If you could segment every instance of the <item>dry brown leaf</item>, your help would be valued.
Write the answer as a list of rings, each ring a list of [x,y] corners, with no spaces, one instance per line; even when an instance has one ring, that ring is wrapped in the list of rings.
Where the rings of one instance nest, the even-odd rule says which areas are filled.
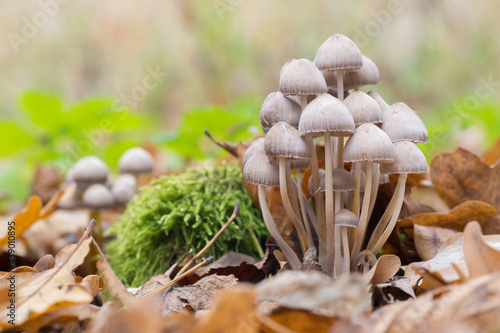
[[[486,164],[491,165],[495,164],[500,158],[500,140],[499,140],[482,155],[482,159]]]
[[[91,291],[92,296],[94,297],[102,290],[104,286],[102,278],[96,275],[89,275],[82,279],[81,284],[89,287]]]
[[[439,249],[444,243],[450,237],[458,233],[457,231],[449,229],[439,227],[431,226],[424,226],[416,224],[414,226],[414,242],[418,253],[422,260],[428,260],[432,258],[437,254]]]
[[[487,245],[483,238],[480,225],[476,222],[469,222],[466,227],[463,236],[463,248],[464,258],[468,268],[470,278],[474,278],[500,270],[500,252]]]
[[[34,319],[28,321],[22,325],[22,329],[28,332],[37,332],[40,328],[50,325],[48,324],[67,322],[76,320],[79,321],[83,321],[91,319],[97,313],[99,308],[90,304],[78,304],[59,308],[57,308],[54,310],[43,313],[42,315]]]
[[[195,327],[194,332],[214,333],[225,332],[259,332],[260,322],[255,310],[255,303],[256,294],[253,287],[245,284],[239,284],[221,292],[214,300],[213,308],[199,320]]]
[[[103,275],[103,278],[106,284],[106,287],[110,295],[120,300],[125,306],[129,307],[135,303],[136,303],[136,299],[132,294],[128,292],[122,283],[118,278],[105,258],[101,258],[96,263],[98,271]]]
[[[477,201],[467,201],[452,209],[447,213],[427,213],[415,215],[404,219],[398,223],[398,228],[411,228],[415,224],[426,226],[433,226],[451,229],[462,232],[466,224],[472,220],[477,221],[481,224],[485,223],[490,218],[497,214],[496,210],[492,206],[485,202]]]
[[[401,260],[397,256],[388,254],[390,255],[382,255],[377,261],[375,265],[371,268],[369,272],[364,275],[363,278],[368,281],[372,284],[377,284],[384,283],[394,276],[399,270],[401,266]]]
[[[328,332],[331,326],[335,323],[339,321],[339,319],[318,315],[307,311],[283,308],[280,308],[267,317],[294,332],[302,333],[317,332]],[[271,333],[276,332],[262,324],[261,329],[264,332]]]
[[[492,167],[485,163],[477,156],[463,149],[460,148],[452,154],[441,154],[434,158],[430,166],[430,175],[437,191],[447,204],[452,207],[469,200],[477,200],[489,203],[498,210],[500,210],[500,165]]]

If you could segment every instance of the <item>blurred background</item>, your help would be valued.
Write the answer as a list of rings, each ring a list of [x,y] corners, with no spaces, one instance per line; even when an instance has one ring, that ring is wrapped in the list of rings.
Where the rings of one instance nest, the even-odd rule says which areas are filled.
[[[203,135],[203,129],[208,128],[217,139],[232,141],[248,140],[260,133],[259,120],[260,105],[267,94],[278,89],[280,67],[290,58],[313,58],[319,46],[333,33],[341,33],[351,38],[379,67],[381,78],[379,85],[361,89],[378,91],[388,103],[403,101],[419,112],[430,132],[429,143],[421,146],[429,160],[439,152],[454,150],[458,144],[480,154],[495,141],[500,125],[500,61],[499,19],[500,2],[467,0],[419,1],[323,1],[205,0],[195,1],[173,0],[111,1],[39,0],[29,2],[9,1],[2,4],[0,39],[0,209],[7,212],[13,203],[25,201],[39,165],[51,165],[64,174],[81,156],[96,154],[115,170],[120,153],[135,145],[141,145],[155,154],[160,162],[160,172],[181,171],[192,165],[227,156]]]

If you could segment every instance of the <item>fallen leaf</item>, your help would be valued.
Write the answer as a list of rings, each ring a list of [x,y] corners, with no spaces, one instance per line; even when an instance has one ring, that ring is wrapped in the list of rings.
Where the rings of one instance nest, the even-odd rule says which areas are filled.
[[[476,222],[469,222],[464,230],[463,239],[463,252],[465,261],[469,270],[470,278],[474,278],[500,270],[500,252],[491,247],[484,241],[480,225]]]
[[[130,293],[127,290],[122,283],[118,278],[105,258],[101,258],[96,263],[98,271],[102,274],[107,289],[110,295],[120,300],[124,305],[128,307],[136,303],[135,297]]]
[[[493,165],[499,161],[500,157],[500,140],[497,140],[495,144],[482,155],[482,159],[485,163],[489,165]]]
[[[15,222],[15,237],[16,239],[20,238],[23,232],[33,223],[39,218],[39,214],[42,207],[42,203],[41,199],[37,196],[31,196],[28,201],[28,203],[24,209],[20,212],[11,220]],[[6,234],[0,238],[0,248],[1,248],[8,243],[8,239],[7,228],[5,228]]]
[[[385,283],[373,285],[372,302],[374,307],[378,307],[394,303],[398,301],[405,301],[416,298],[416,296],[409,278],[397,276]]]
[[[90,288],[92,296],[94,297],[102,290],[104,286],[102,278],[97,275],[89,275],[84,278],[80,284],[88,286]]]
[[[413,236],[416,249],[417,249],[418,253],[422,260],[428,260],[434,257],[438,252],[440,248],[444,243],[450,237],[458,233],[457,231],[450,229],[432,226],[424,226],[416,224],[414,226],[414,236]]]
[[[401,266],[401,260],[397,256],[388,254],[390,255],[382,255],[377,261],[370,271],[362,277],[366,280],[371,284],[377,284],[384,283],[394,276],[399,270]]]
[[[51,255],[46,255],[39,259],[39,261],[32,267],[38,272],[42,272],[49,269],[53,268],[55,265],[55,260],[53,256]]]
[[[39,196],[44,203],[48,202],[58,191],[60,187],[61,181],[61,176],[59,172],[56,168],[52,167],[47,167],[40,165],[36,165],[35,175],[31,187],[32,194]]]
[[[452,207],[469,200],[477,200],[489,203],[498,210],[500,210],[500,165],[492,167],[485,163],[477,156],[463,149],[460,148],[452,154],[441,154],[435,157],[430,166],[430,175],[437,191],[447,204]]]
[[[55,323],[60,323],[72,321],[85,321],[91,319],[98,312],[99,308],[90,304],[78,304],[59,308],[45,313],[34,319],[28,321],[21,326],[23,330],[30,332],[38,332],[41,328],[49,325]]]
[[[328,332],[331,326],[339,320],[339,319],[329,317],[316,314],[302,310],[290,309],[282,307],[270,314],[268,317],[277,323],[289,329],[294,332],[301,332],[305,333],[312,332]],[[276,331],[262,325],[261,328],[262,332],[272,333]]]

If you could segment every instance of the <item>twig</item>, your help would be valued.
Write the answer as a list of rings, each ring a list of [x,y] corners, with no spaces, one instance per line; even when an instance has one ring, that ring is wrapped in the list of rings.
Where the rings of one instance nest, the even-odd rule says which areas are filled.
[[[201,257],[213,244],[219,237],[236,218],[239,212],[240,207],[239,203],[234,206],[235,207],[233,213],[229,219],[222,227],[212,239],[208,242],[206,246],[201,250],[179,271],[175,277],[176,278],[180,276],[182,274],[193,265],[195,261]]]
[[[211,134],[206,128],[203,133],[213,142],[220,147],[224,149],[232,155],[238,158],[238,154],[236,150],[237,148],[237,146],[229,144],[230,143],[221,143],[215,140]]]

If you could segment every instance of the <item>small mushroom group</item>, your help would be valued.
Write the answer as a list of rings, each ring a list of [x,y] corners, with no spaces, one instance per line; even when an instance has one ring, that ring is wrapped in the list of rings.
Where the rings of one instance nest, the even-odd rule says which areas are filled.
[[[342,34],[335,34],[328,38],[320,47],[313,62],[306,59],[292,59],[285,63],[280,72],[279,91],[270,93],[265,99],[260,111],[260,123],[266,137],[257,139],[250,144],[243,158],[244,177],[249,182],[258,185],[259,201],[267,227],[292,269],[300,269],[302,256],[314,245],[318,250],[319,264],[328,275],[335,277],[361,269],[365,272],[373,261],[364,259],[369,251],[375,257],[396,225],[402,207],[407,174],[427,172],[427,163],[423,154],[415,144],[428,141],[427,130],[415,111],[402,102],[387,104],[378,93],[371,91],[367,93],[360,91],[360,87],[377,84],[379,80],[379,71],[374,62],[362,54],[354,42]],[[301,250],[294,249],[285,241],[270,212],[265,194],[267,186],[278,186],[285,211],[297,234]],[[375,206],[379,184],[388,182],[388,174],[399,174],[399,179],[392,200],[373,233],[367,235],[367,225]],[[302,175],[306,168],[310,168],[309,193],[313,196],[312,205],[302,191]],[[319,158],[316,147],[324,142],[324,169],[319,169]],[[352,162],[350,170],[344,164],[348,162]]]
[[[153,157],[143,148],[135,147],[124,152],[119,161],[119,170],[121,174],[113,183],[111,174],[108,167],[102,160],[95,156],[86,156],[80,159],[68,172],[66,178],[67,187],[74,190],[69,190],[69,197],[60,202],[60,209],[88,209],[90,218],[97,220],[97,243],[102,244],[102,229],[100,215],[101,210],[109,209],[115,206],[124,206],[131,200],[137,189],[138,183],[138,176],[141,174],[150,174],[153,170]]]

